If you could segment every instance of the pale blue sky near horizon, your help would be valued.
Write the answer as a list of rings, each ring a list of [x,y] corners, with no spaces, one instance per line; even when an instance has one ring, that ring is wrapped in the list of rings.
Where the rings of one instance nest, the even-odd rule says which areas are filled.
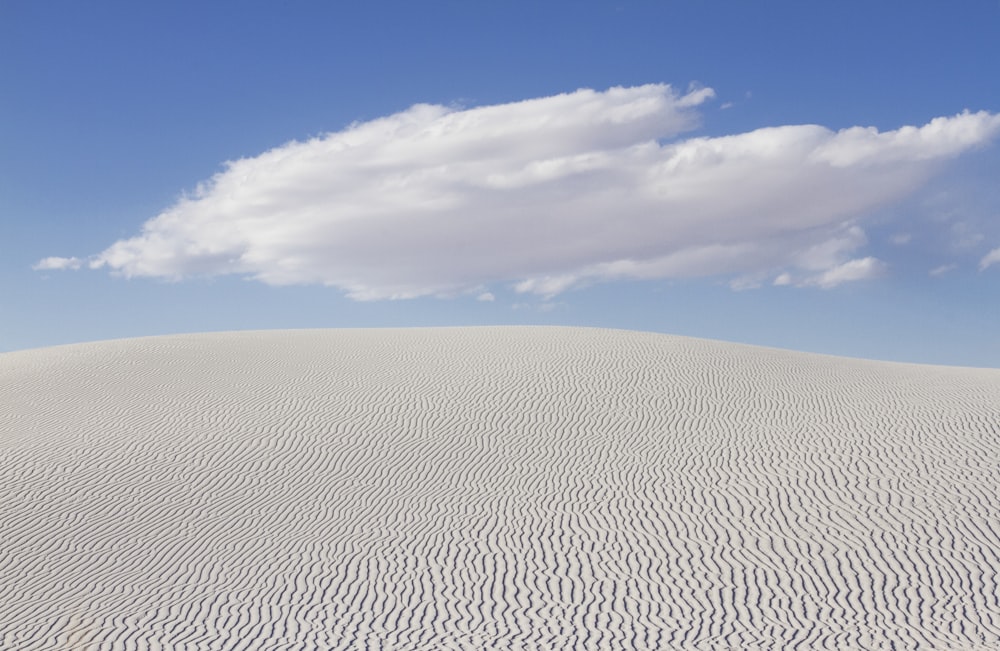
[[[287,328],[516,324],[576,325],[646,330],[873,359],[1000,367],[1000,151],[996,115],[1000,110],[1000,2],[713,2],[708,0],[585,2],[92,2],[0,0],[0,352],[101,339],[200,331]],[[873,127],[883,133],[936,120],[942,125],[891,141],[836,134],[852,127]],[[746,189],[727,163],[749,152],[760,160]],[[667,188],[684,201],[613,202],[610,198]],[[421,207],[409,215],[407,199],[447,193],[459,208]],[[837,197],[838,183],[846,197],[843,208],[815,214],[809,197]],[[348,155],[319,149],[360,135],[369,138]],[[231,196],[226,162],[242,160],[244,180]],[[739,134],[788,125],[821,125],[822,131],[775,130],[747,139]],[[573,141],[545,140],[563,120],[574,123]],[[688,176],[654,176],[650,169],[679,169],[681,159],[696,167]],[[465,145],[498,142],[487,157]],[[431,116],[408,110],[416,104],[440,105]],[[817,151],[839,159],[813,170]],[[524,110],[543,125],[527,132]],[[456,241],[469,243],[468,257],[453,252]]]

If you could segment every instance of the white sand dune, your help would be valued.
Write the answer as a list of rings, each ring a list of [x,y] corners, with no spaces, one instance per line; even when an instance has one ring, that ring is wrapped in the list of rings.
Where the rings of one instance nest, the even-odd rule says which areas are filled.
[[[860,361],[655,334],[572,328],[448,328],[436,329],[254,332],[172,336],[66,346],[0,355],[0,644],[4,650],[551,649],[998,649],[1000,638],[1000,371]]]

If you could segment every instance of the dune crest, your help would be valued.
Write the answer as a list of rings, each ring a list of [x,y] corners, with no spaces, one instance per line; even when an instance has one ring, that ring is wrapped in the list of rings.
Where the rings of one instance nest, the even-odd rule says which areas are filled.
[[[755,649],[1000,648],[1000,371],[869,362],[647,333],[571,328],[500,327],[216,333],[103,342],[0,354],[0,648],[13,650],[538,649]]]

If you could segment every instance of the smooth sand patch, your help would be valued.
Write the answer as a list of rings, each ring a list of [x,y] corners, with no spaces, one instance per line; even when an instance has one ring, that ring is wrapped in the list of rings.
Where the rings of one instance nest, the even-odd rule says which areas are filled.
[[[0,647],[13,650],[90,649],[755,649],[1000,648],[1000,371],[868,362],[646,333],[570,328],[446,328],[438,329],[250,332],[156,337],[0,354]]]

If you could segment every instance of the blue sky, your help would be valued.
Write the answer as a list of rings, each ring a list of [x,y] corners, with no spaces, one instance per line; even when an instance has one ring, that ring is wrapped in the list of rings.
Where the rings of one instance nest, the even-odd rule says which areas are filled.
[[[577,2],[163,2],[74,2],[1,0],[0,22],[0,351],[110,338],[229,329],[504,324],[563,324],[640,329],[879,359],[1000,367],[1000,147],[999,2]]]

